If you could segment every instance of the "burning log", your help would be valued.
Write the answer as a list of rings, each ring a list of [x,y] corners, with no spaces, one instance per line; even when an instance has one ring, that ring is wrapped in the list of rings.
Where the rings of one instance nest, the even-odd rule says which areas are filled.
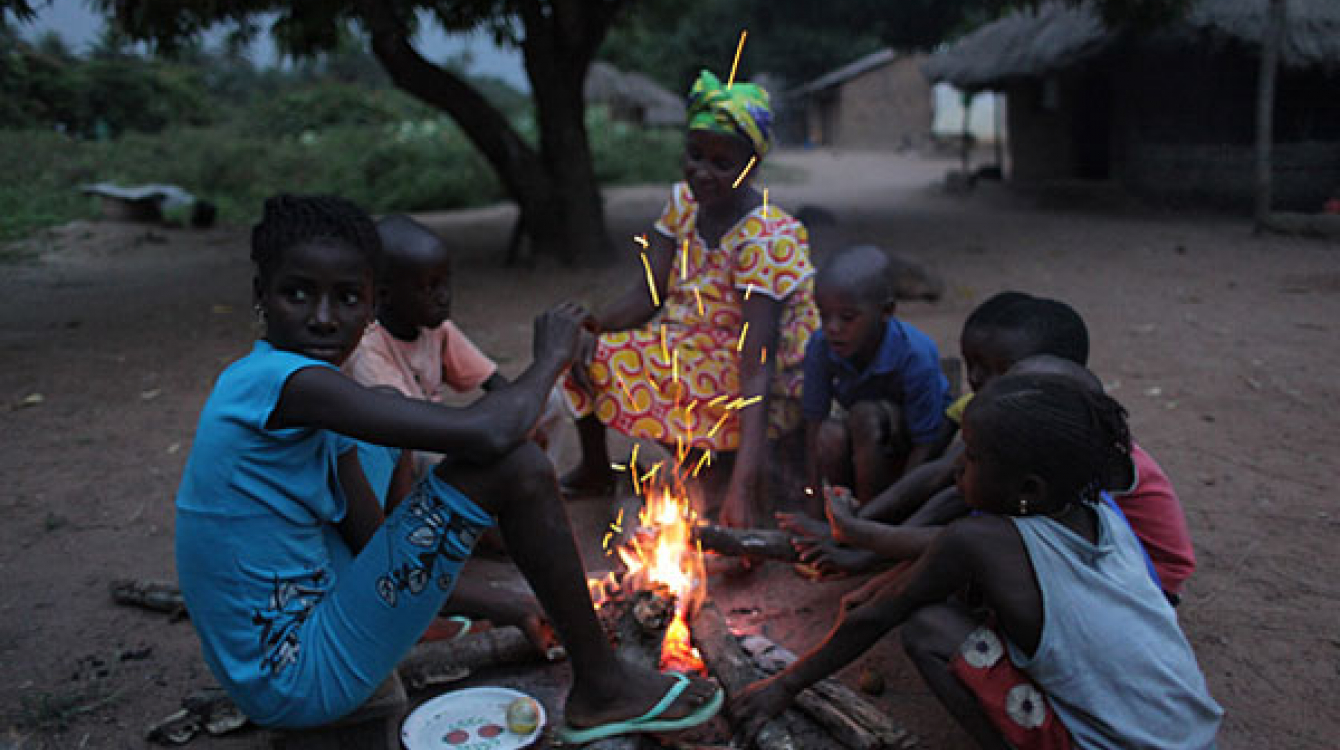
[[[700,607],[692,621],[692,637],[711,673],[721,682],[729,697],[739,693],[744,687],[766,676],[752,662],[730,630],[719,608],[710,602]],[[788,711],[766,723],[755,738],[755,746],[761,750],[791,750],[804,746],[795,738],[805,727],[796,724],[805,720]],[[724,709],[733,726],[743,718],[730,715],[730,703]]]
[[[787,562],[797,562],[799,557],[791,542],[792,536],[784,531],[764,529],[736,529],[712,525],[700,525],[695,528],[695,534],[703,549],[722,555],[738,557],[746,556],[763,558]]]
[[[419,692],[430,687],[464,679],[477,669],[493,666],[520,664],[543,660],[543,655],[532,645],[519,628],[506,626],[467,635],[451,641],[434,641],[417,644],[399,666],[399,673],[409,691]]]
[[[796,703],[804,712],[829,731],[832,736],[853,750],[911,750],[919,745],[917,738],[905,729],[897,726],[887,714],[871,704],[857,693],[834,679],[825,678],[798,694]],[[782,670],[798,659],[796,655],[762,635],[750,635],[741,639],[741,647],[765,673],[772,674]]]

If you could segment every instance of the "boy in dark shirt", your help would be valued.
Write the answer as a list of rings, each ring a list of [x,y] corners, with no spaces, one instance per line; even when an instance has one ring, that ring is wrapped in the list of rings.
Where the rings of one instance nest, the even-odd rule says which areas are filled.
[[[816,280],[815,295],[823,326],[811,336],[805,353],[802,407],[806,425],[808,494],[813,500],[807,510],[821,518],[822,505],[820,487],[824,482],[852,487],[859,502],[867,502],[905,472],[931,458],[931,446],[942,424],[948,401],[948,382],[941,370],[938,349],[924,333],[894,317],[895,305],[889,259],[882,251],[872,246],[858,246],[841,251],[821,267]],[[841,408],[833,415],[833,402]]]

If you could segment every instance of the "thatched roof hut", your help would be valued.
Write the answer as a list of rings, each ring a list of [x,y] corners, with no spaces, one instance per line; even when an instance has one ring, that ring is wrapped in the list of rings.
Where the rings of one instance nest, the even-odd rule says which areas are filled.
[[[1051,1],[1033,10],[1019,11],[970,33],[932,56],[923,68],[932,81],[945,81],[965,90],[997,88],[1013,78],[1042,76],[1062,70],[1104,52],[1122,36],[1120,31],[1107,28],[1091,5],[1074,6]],[[1288,26],[1280,60],[1286,68],[1340,67],[1340,0],[1288,0]],[[1184,19],[1157,33],[1184,43],[1231,41],[1257,47],[1261,44],[1268,0],[1197,0]]]
[[[1091,4],[1045,3],[1032,10],[1017,12],[979,29],[933,55],[922,68],[929,78],[970,90],[994,90],[1007,92],[1011,179],[1019,182],[1111,178],[1138,193],[1175,202],[1251,205],[1257,80],[1268,0],[1194,0],[1185,17],[1155,32],[1106,28]],[[1278,206],[1314,211],[1340,190],[1340,0],[1287,0],[1287,23],[1275,100],[1274,181]]]
[[[605,61],[596,61],[590,66],[584,86],[584,98],[588,104],[603,104],[609,107],[613,118],[645,125],[678,127],[685,123],[686,109],[684,98],[667,90],[643,73],[622,71]]]

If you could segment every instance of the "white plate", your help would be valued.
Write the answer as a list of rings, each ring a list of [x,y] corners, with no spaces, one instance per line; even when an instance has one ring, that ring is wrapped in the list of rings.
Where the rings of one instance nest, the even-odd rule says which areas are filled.
[[[401,738],[406,750],[512,750],[526,747],[536,741],[544,727],[546,718],[543,706],[536,701],[539,712],[539,721],[535,730],[522,736],[507,729],[506,710],[515,699],[531,697],[518,691],[499,687],[480,687],[463,689],[444,694],[423,703],[410,714],[402,725]]]

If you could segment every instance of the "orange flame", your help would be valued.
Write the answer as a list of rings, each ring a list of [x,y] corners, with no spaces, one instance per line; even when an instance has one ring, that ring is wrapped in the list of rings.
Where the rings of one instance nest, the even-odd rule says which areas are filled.
[[[660,662],[660,669],[692,673],[705,673],[706,669],[697,650],[692,646],[687,622],[706,596],[706,575],[702,550],[694,543],[692,531],[697,517],[684,493],[678,466],[657,479],[654,485],[649,482],[655,472],[644,478],[644,506],[639,514],[637,527],[625,542],[608,551],[617,555],[627,571],[621,576],[613,573],[587,581],[594,605],[599,609],[624,591],[635,591],[663,587],[673,594],[676,604],[674,617],[664,637]],[[674,482],[677,492],[668,487],[666,482]]]

